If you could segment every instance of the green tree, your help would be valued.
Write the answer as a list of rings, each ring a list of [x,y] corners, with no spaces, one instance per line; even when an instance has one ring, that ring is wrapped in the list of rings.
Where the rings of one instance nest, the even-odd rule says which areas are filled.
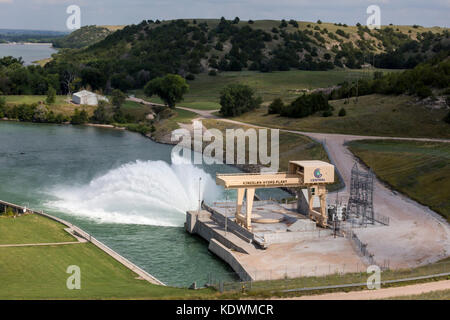
[[[55,102],[56,98],[56,91],[53,87],[49,87],[47,92],[46,103],[49,104],[53,104]]]
[[[345,108],[341,108],[339,111],[338,116],[341,117],[342,117],[346,116],[346,110]]]
[[[256,97],[253,89],[246,85],[240,84],[233,84],[229,85],[222,90],[220,97],[220,102],[221,106],[220,113],[224,116],[237,116],[241,114],[255,109],[259,107],[262,101],[261,97]]]
[[[445,116],[443,120],[445,120],[443,121],[449,124],[450,124],[450,111],[449,111],[446,116]]]
[[[35,108],[33,116],[33,121],[35,122],[39,122],[43,123],[49,121],[47,120],[49,111],[47,107],[44,105],[40,105]]]
[[[183,100],[183,96],[188,92],[189,86],[184,78],[178,75],[172,74],[168,74],[164,77],[156,78],[148,82],[144,89],[145,94],[150,97],[154,95],[159,96],[170,108],[174,108],[175,104]]]
[[[126,96],[121,90],[117,89],[113,90],[111,95],[112,99],[112,103],[116,108],[120,108],[125,101],[126,100]]]
[[[108,106],[106,101],[99,101],[98,107],[94,110],[94,113],[92,119],[94,122],[101,123],[109,123],[111,122],[111,118],[109,112],[108,114],[107,108]]]
[[[87,122],[88,122],[88,115],[86,111],[84,110],[79,111],[78,109],[75,109],[74,113],[71,118],[71,124],[75,124],[73,125],[79,124],[83,124]]]
[[[282,109],[284,108],[284,104],[281,98],[275,98],[272,103],[269,105],[268,109],[268,113],[271,114],[280,114]]]
[[[4,97],[0,95],[0,118],[1,118],[5,117],[6,101]]]

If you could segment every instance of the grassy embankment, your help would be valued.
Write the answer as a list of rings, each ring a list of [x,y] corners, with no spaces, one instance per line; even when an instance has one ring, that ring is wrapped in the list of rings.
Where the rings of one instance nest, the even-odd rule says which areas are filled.
[[[450,179],[450,144],[446,143],[428,142],[398,141],[375,141],[364,140],[360,141],[354,141],[349,143],[350,150],[368,166],[372,168],[376,174],[378,178],[409,197],[429,207],[440,214],[450,222],[450,185],[448,182]]]
[[[175,299],[194,298],[192,299],[260,297],[283,296],[320,293],[312,291],[299,293],[281,293],[282,289],[327,285],[365,282],[367,274],[363,273],[339,274],[322,277],[308,277],[269,281],[262,281],[253,283],[251,291],[243,294],[226,292],[221,294],[211,289],[192,290],[152,285],[145,281],[137,279],[135,274],[90,243],[79,243],[66,245],[11,247],[0,247],[0,299]],[[22,243],[31,242],[39,243],[75,241],[72,237],[63,231],[64,226],[58,223],[43,217],[32,215],[20,216],[15,219],[11,217],[0,217],[0,244]],[[449,259],[437,263],[413,269],[389,271],[382,272],[382,280],[402,278],[439,273],[448,270]],[[70,265],[78,265],[81,270],[81,290],[68,290],[66,286],[67,279],[70,275],[65,272]],[[365,287],[358,287],[351,290],[361,290]],[[413,282],[408,282],[396,285],[405,285]],[[339,291],[343,289],[336,289],[331,291]]]
[[[69,102],[68,96],[63,95],[58,95],[55,102],[47,107],[56,114],[61,113],[66,116],[72,116],[76,108],[87,111],[89,116],[92,116],[96,106],[78,105]],[[144,119],[147,114],[151,111],[148,106],[132,101],[125,101],[122,106],[123,114],[128,114],[137,119]],[[45,104],[46,96],[42,95],[8,95],[3,97],[5,97],[7,105],[10,106],[21,104],[28,104],[44,102]],[[177,109],[170,119],[173,123],[180,122],[186,122],[195,117],[196,114],[188,111]]]
[[[263,126],[310,132],[334,133],[379,136],[410,137],[450,138],[450,126],[442,120],[448,111],[441,109],[428,109],[423,106],[414,103],[414,98],[407,96],[388,96],[375,94],[360,97],[355,104],[355,98],[350,99],[349,103],[345,105],[345,99],[329,101],[334,108],[333,116],[325,117],[318,114],[303,118],[290,118],[267,114],[267,107],[262,107],[257,110],[242,115],[233,119],[240,121]],[[338,112],[343,106],[348,113],[343,117],[339,117]]]
[[[401,296],[399,297],[389,298],[389,300],[450,300],[450,289],[446,290],[435,291],[424,293],[417,295]]]
[[[137,275],[122,265],[105,253],[90,243],[76,243],[78,244],[13,247],[0,247],[0,299],[145,299],[172,298],[189,298],[214,297],[215,291],[209,289],[197,291],[153,285],[146,281],[137,279]],[[63,230],[64,226],[47,218],[34,215],[27,215],[14,218],[0,216],[0,244],[47,243],[77,241]],[[70,265],[78,265],[81,270],[81,290],[68,290],[66,286],[67,279],[70,275],[65,272]]]
[[[6,101],[7,106],[12,106],[22,104],[32,104],[41,102],[48,106],[49,110],[53,111],[56,114],[60,113],[65,116],[69,116],[73,115],[75,108],[82,110],[86,110],[91,117],[96,107],[82,105],[82,106],[70,103],[68,96],[64,95],[57,95],[54,103],[50,105],[45,104],[46,99],[46,95],[6,95],[4,97]]]

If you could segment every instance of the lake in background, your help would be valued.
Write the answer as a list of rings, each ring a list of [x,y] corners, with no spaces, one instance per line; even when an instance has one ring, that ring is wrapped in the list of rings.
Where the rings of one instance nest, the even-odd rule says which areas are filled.
[[[16,58],[22,57],[26,65],[30,65],[35,61],[45,59],[51,57],[52,54],[57,52],[57,50],[53,48],[51,44],[18,44],[0,44],[0,58],[7,56],[12,56]]]
[[[239,172],[236,168],[224,165],[193,165],[172,154],[172,146],[156,143],[138,134],[125,131],[81,126],[22,123],[0,121],[0,199],[50,213],[77,225],[119,253],[162,281],[170,285],[187,286],[196,281],[200,286],[206,283],[210,272],[217,275],[226,273],[225,280],[234,279],[231,268],[207,250],[207,243],[199,237],[187,234],[184,229],[185,211],[198,208],[199,178],[203,178],[200,185],[201,197],[206,202],[235,198],[235,191],[227,191],[215,184],[215,174]],[[279,189],[262,189],[257,191],[261,198],[277,198],[289,196]]]

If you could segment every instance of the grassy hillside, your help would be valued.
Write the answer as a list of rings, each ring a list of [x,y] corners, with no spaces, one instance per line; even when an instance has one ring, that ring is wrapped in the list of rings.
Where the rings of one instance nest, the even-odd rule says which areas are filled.
[[[450,178],[450,144],[446,143],[424,142],[390,141],[370,141],[354,141],[349,144],[349,149],[367,165],[372,168],[378,177],[389,184],[395,189],[407,195],[411,198],[429,207],[450,221],[450,186],[448,182]]]
[[[82,27],[74,31],[68,35],[61,38],[56,39],[52,41],[54,47],[59,48],[80,48],[92,45],[102,40],[114,32],[124,27],[122,26],[99,26],[91,25]]]
[[[27,215],[16,218],[8,218],[0,216],[0,244],[19,244],[42,243],[65,242],[77,241],[73,237],[63,230],[60,225],[49,219],[38,215],[30,214],[32,215]]]
[[[389,96],[375,95],[360,96],[356,102],[356,98],[351,98],[347,105],[345,99],[332,101],[329,102],[334,108],[333,115],[329,117],[324,117],[320,114],[313,115],[305,118],[288,118],[275,115],[267,115],[267,106],[234,118],[237,120],[253,124],[286,129],[313,132],[319,132],[382,136],[415,137],[450,138],[449,125],[442,120],[449,110],[442,109],[429,109],[417,103],[414,98],[407,96]],[[347,114],[343,117],[338,117],[338,112],[342,107],[346,109]]]
[[[442,28],[427,29],[423,28],[386,26],[379,30],[370,30],[364,26],[349,26],[334,24],[268,20],[260,21],[231,21],[223,19],[200,20],[190,19],[160,22],[150,20],[127,26],[107,36],[101,41],[81,50],[62,51],[52,63],[46,66],[50,72],[60,72],[62,66],[69,65],[85,84],[89,83],[94,89],[105,88],[109,80],[112,87],[121,89],[123,91],[142,88],[150,79],[169,73],[179,74],[185,76],[213,72],[250,70],[264,72],[298,70],[324,71],[340,67],[356,69],[373,64],[377,67],[402,68],[410,68],[450,46],[448,29]],[[70,35],[75,36],[81,29]]]
[[[220,109],[220,91],[229,84],[239,83],[248,85],[255,90],[257,95],[262,97],[264,102],[269,102],[276,98],[282,98],[285,102],[289,102],[303,94],[302,90],[311,90],[324,87],[329,87],[347,80],[352,79],[372,78],[375,71],[388,72],[395,72],[398,70],[375,69],[377,70],[356,70],[348,71],[340,69],[321,71],[292,70],[283,72],[279,71],[268,73],[263,73],[255,71],[227,72],[220,73],[214,77],[209,76],[206,74],[200,74],[196,76],[195,80],[188,81],[190,88],[184,99],[179,105],[195,109],[208,110]],[[142,89],[134,91],[137,96],[156,103],[162,103],[157,97],[147,98],[144,94]]]

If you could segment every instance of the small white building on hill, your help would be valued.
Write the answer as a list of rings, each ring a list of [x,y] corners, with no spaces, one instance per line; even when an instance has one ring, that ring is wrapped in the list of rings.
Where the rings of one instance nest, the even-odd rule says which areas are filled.
[[[82,90],[82,91],[77,92],[72,95],[72,101],[77,104],[84,105],[86,105],[97,106],[99,101],[103,100],[105,101],[109,101],[106,97],[86,90]]]

